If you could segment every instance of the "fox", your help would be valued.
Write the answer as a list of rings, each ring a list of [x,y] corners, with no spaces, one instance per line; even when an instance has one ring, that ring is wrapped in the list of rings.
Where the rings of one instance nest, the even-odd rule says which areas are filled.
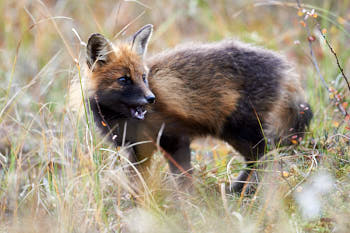
[[[263,157],[269,144],[291,145],[292,138],[304,136],[314,114],[306,100],[299,76],[294,70],[293,65],[282,55],[276,52],[231,39],[208,43],[185,43],[146,58],[148,45],[153,31],[153,25],[149,24],[141,28],[128,40],[112,43],[101,34],[95,33],[89,37],[86,48],[86,67],[87,99],[94,117],[95,122],[103,135],[109,137],[111,142],[118,146],[125,142],[131,145],[130,161],[138,165],[144,171],[149,167],[152,155],[160,148],[166,156],[172,174],[180,176],[184,180],[192,173],[190,144],[196,138],[210,136],[226,142],[242,155],[250,169],[254,169],[256,162]],[[240,192],[250,173],[244,168],[232,187],[233,191]]]

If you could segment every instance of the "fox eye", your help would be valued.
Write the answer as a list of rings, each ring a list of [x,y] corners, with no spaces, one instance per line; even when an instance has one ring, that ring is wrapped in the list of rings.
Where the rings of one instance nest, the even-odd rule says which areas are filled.
[[[132,84],[132,81],[130,77],[126,75],[123,76],[119,78],[118,77],[118,82],[124,85],[127,85]]]
[[[146,74],[142,74],[142,79],[144,83],[147,83],[146,76]]]

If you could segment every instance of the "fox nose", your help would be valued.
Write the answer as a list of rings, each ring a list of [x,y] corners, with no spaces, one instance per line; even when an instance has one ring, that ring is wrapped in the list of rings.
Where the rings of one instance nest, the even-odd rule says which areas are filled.
[[[155,102],[155,97],[152,93],[151,95],[149,95],[145,97],[147,101],[147,102],[151,104]]]

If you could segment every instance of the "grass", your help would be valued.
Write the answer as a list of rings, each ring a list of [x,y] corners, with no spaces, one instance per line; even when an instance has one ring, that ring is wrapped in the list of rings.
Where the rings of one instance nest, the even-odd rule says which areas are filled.
[[[328,30],[326,35],[337,54],[347,75],[350,68],[348,44],[349,40],[350,0],[304,1],[306,10],[315,9],[319,17],[307,19],[312,34],[317,38],[312,45],[322,73],[328,85],[341,94],[341,100],[337,103],[322,86],[309,57],[308,40],[294,1],[211,1],[207,0],[175,1],[88,1],[12,1],[0,0],[1,19],[0,24],[0,227],[1,232],[278,232],[349,232],[350,196],[349,122],[339,111],[336,104],[342,104],[349,112],[349,92],[337,66],[335,59],[322,38],[315,29],[316,22]],[[268,158],[270,162],[259,172],[264,175],[254,194],[246,195],[235,195],[224,193],[225,185],[236,176],[244,164],[236,152],[226,144],[209,138],[198,140],[192,144],[195,190],[193,194],[182,193],[174,188],[168,174],[168,168],[161,154],[155,154],[152,170],[152,179],[143,192],[135,195],[124,168],[128,165],[123,148],[113,148],[99,136],[89,116],[80,118],[70,110],[68,101],[70,82],[78,72],[78,67],[74,59],[80,60],[84,55],[83,47],[72,31],[74,27],[84,41],[92,32],[100,32],[111,38],[119,33],[118,38],[125,38],[141,26],[148,23],[155,24],[155,32],[151,40],[150,53],[154,53],[188,40],[213,41],[228,37],[233,37],[282,52],[295,62],[297,70],[301,75],[309,101],[314,111],[314,118],[307,136],[298,147],[270,149]],[[119,32],[131,22],[124,34]]]

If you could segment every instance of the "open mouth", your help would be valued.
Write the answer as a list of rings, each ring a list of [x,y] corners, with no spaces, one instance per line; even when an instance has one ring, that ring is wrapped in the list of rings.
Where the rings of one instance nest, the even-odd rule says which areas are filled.
[[[144,120],[145,116],[145,115],[147,112],[144,108],[144,106],[138,106],[134,107],[131,107],[130,109],[131,115],[132,117],[140,120]]]

